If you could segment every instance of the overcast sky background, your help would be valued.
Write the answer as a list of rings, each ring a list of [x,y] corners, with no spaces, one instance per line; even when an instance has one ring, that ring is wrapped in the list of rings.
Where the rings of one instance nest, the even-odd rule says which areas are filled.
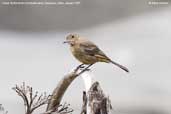
[[[9,114],[23,114],[24,112],[22,101],[11,88],[17,84],[21,84],[24,82],[40,92],[40,93],[45,91],[51,93],[61,78],[73,68],[80,64],[71,54],[67,45],[61,44],[69,33],[77,33],[86,38],[94,42],[113,60],[128,67],[131,72],[128,74],[111,64],[99,63],[95,64],[92,68],[92,72],[96,80],[99,81],[104,90],[111,98],[114,109],[113,113],[132,114],[167,114],[171,113],[171,76],[171,59],[170,61],[171,54],[170,50],[171,38],[171,13],[170,0],[168,5],[149,5],[147,0],[140,0],[142,1],[132,0],[127,1],[121,0],[104,0],[84,1],[82,0],[80,5],[65,6],[8,6],[0,5],[0,77],[1,75],[0,84],[1,89],[0,103],[4,105],[5,109],[9,111]],[[85,89],[81,77],[78,77],[72,84],[67,91],[63,100],[69,102],[76,112],[80,111],[82,100],[82,91]]]

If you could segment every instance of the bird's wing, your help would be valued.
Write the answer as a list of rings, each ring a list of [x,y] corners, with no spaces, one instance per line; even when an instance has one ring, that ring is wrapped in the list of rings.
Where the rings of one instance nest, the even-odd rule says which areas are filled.
[[[84,42],[80,43],[80,47],[82,50],[83,51],[87,54],[93,56],[101,57],[102,58],[107,58],[105,59],[109,58],[102,52],[104,51],[102,51],[97,47],[99,46],[97,46],[93,43],[89,41]]]
[[[82,49],[82,51],[89,55],[95,56],[93,55],[96,53],[98,53],[99,49],[96,45],[91,42],[87,41],[86,42],[80,43],[80,49]]]

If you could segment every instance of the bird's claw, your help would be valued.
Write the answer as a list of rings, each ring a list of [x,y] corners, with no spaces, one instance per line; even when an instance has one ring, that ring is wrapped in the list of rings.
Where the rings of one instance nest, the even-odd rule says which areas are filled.
[[[84,64],[79,65],[74,71],[75,72],[76,72],[80,69],[81,70],[85,68]]]
[[[79,69],[85,68],[85,66],[83,65],[79,67],[81,68]]]
[[[89,71],[92,69],[88,69],[84,67],[79,69],[82,71],[82,70]]]
[[[86,71],[90,71],[92,69],[85,69]]]

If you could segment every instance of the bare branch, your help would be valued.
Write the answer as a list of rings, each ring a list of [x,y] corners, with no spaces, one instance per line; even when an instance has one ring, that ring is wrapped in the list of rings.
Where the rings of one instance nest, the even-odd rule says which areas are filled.
[[[49,101],[51,96],[46,94],[47,93],[44,93],[39,96],[37,90],[34,94],[33,91],[32,87],[24,85],[26,84],[24,83],[20,86],[16,85],[16,86],[12,88],[19,96],[23,99],[25,107],[25,114],[32,114],[34,110],[38,108],[43,105],[48,104]]]
[[[83,73],[87,71],[93,64],[88,66],[82,70],[81,69],[83,68],[83,64],[80,65],[72,72],[63,77],[54,90],[52,94],[51,100],[50,101],[47,107],[47,110],[46,111],[54,109],[54,107],[57,107],[60,103],[62,99],[65,92],[69,86],[73,81],[75,79]],[[80,72],[78,71],[81,70]]]
[[[88,92],[86,93],[87,92],[83,92],[83,104],[81,112],[81,114],[87,114],[87,110],[89,110],[91,114],[109,114],[109,112],[111,108],[111,103],[109,97],[105,97],[107,96],[103,93],[103,91],[100,86],[99,82],[94,82],[91,86]]]

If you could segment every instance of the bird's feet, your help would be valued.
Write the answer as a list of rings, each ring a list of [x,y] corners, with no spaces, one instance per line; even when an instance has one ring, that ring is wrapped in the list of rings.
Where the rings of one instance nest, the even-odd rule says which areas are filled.
[[[74,71],[74,72],[78,72],[76,71],[81,70],[85,68],[84,64],[81,64],[78,66],[77,67]]]
[[[77,76],[80,75],[86,71],[90,71],[92,69],[89,69],[93,64],[88,65],[87,67],[83,66],[85,64],[82,64],[80,65],[74,70],[75,74],[78,70],[82,70],[77,74]]]
[[[86,68],[85,69],[81,69],[81,70],[90,71],[92,69]]]

